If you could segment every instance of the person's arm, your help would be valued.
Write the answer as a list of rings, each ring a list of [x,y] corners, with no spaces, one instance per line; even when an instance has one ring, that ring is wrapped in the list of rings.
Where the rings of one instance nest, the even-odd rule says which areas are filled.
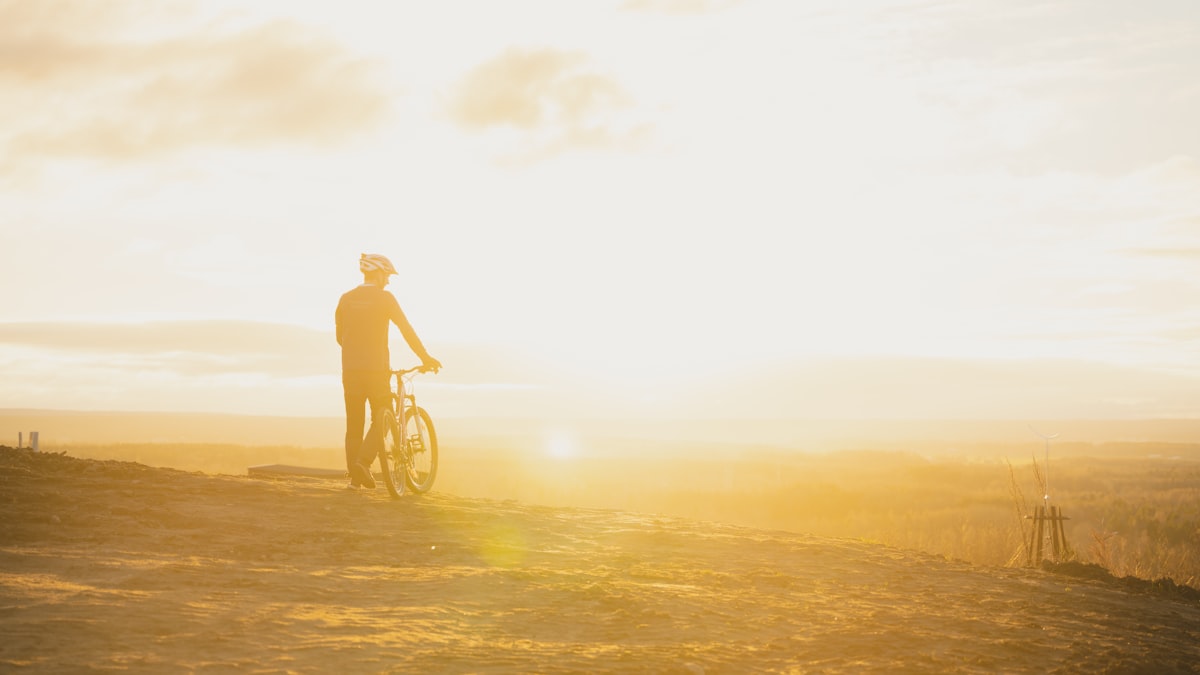
[[[338,344],[342,346],[343,334],[343,322],[342,318],[344,298],[341,298],[335,311],[335,336]]]
[[[420,358],[424,366],[435,371],[441,367],[440,362],[429,354],[394,297],[389,294],[392,300],[390,314],[390,319],[397,327],[412,351]]]

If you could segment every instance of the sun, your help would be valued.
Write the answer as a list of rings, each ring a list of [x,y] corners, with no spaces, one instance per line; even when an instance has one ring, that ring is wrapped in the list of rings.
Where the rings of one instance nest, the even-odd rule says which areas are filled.
[[[573,433],[563,429],[556,429],[545,432],[544,443],[543,447],[544,453],[547,457],[558,460],[566,460],[573,459],[579,456],[580,449],[577,439]]]

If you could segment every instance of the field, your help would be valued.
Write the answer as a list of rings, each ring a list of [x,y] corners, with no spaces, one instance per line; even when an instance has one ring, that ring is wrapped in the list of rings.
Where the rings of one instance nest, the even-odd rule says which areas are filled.
[[[721,443],[584,439],[568,444],[541,436],[445,436],[437,491],[457,496],[507,500],[542,506],[603,508],[874,542],[984,565],[1015,566],[1026,564],[1031,510],[1041,502],[1047,476],[1041,445],[959,444],[949,451],[945,444],[910,444],[908,449],[803,452]],[[1117,576],[1160,579],[1200,588],[1200,445],[1162,442],[1070,443],[1055,448],[1049,475],[1052,502],[1069,518],[1065,530],[1076,560],[1101,565]],[[243,476],[250,465],[278,463],[337,468],[342,454],[338,448],[200,443],[53,444],[45,449],[83,458],[130,460],[156,466]]]
[[[975,565],[865,541],[733,525],[638,512],[466,497],[444,492],[396,500],[381,491],[348,490],[338,481],[304,478],[262,479],[155,468],[140,464],[0,447],[0,669],[8,672],[536,672],[1107,673],[1193,673],[1200,662],[1200,592],[1171,584],[1119,580],[1084,565],[1033,569]],[[598,485],[575,473],[593,500],[604,498]],[[248,460],[254,451],[242,448],[213,454]],[[448,463],[447,479],[469,466]]]

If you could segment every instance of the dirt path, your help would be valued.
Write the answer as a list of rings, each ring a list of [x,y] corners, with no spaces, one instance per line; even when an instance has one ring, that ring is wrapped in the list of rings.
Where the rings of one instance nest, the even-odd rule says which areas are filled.
[[[1200,602],[1127,590],[1116,583],[1023,570],[981,568],[864,543],[608,511],[545,508],[436,494],[398,500],[317,480],[272,481],[198,474],[0,448],[0,664],[3,670],[128,670],[142,672],[384,672],[388,671],[507,672],[651,671],[656,672],[1200,672]]]

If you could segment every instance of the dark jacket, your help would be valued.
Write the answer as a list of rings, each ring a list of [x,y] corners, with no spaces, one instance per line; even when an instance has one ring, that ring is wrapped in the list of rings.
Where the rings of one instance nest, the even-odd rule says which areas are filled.
[[[388,343],[389,323],[395,323],[413,352],[425,362],[429,356],[393,295],[385,289],[375,285],[363,284],[342,295],[335,313],[336,336],[342,352],[342,371],[387,371],[391,369]]]

